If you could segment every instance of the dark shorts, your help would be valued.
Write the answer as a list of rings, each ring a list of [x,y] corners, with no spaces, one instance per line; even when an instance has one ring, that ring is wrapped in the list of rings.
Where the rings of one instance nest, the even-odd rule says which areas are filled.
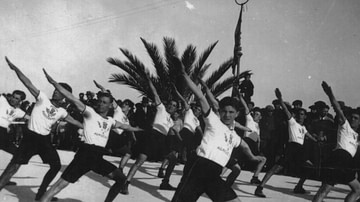
[[[190,130],[184,127],[180,132],[180,135],[183,140],[183,146],[186,148],[187,154],[190,154],[195,151],[198,146],[200,145],[202,138],[202,136],[197,132],[194,133],[190,131]]]
[[[8,134],[7,129],[7,128],[0,127],[0,149],[1,149],[9,153],[14,154],[17,149],[17,148],[11,140],[11,134]]]
[[[212,201],[226,201],[235,199],[237,196],[233,189],[229,186],[225,184],[225,181],[221,177],[222,170],[222,166],[219,165],[207,159],[200,157],[196,157],[185,163],[188,165],[184,165],[187,167],[186,172],[184,170],[184,174],[172,200],[172,202],[190,202],[197,201],[200,196],[205,192]]]
[[[287,167],[291,170],[297,174],[301,174],[303,170],[302,171],[302,167],[305,161],[304,156],[304,149],[303,145],[294,142],[290,142],[286,145],[285,154],[275,163],[282,166],[283,167]]]
[[[124,131],[123,133],[119,135],[113,131],[110,131],[109,138],[107,143],[106,148],[111,151],[112,154],[118,156],[122,156],[126,154],[131,154],[131,148],[132,140],[129,133]]]
[[[58,154],[56,150],[52,145],[51,142],[50,135],[43,136],[27,129],[24,132],[23,138],[11,161],[12,163],[21,164],[27,164],[32,157],[37,154],[41,157],[43,163],[52,164],[60,164],[60,159]]]
[[[104,159],[103,160],[103,155],[106,153],[104,149],[100,147],[92,145],[83,144],[79,149],[75,155],[74,158],[64,171],[61,177],[65,180],[71,183],[75,182],[83,175],[90,171],[93,171],[103,176],[106,176],[112,172],[117,169],[117,167]]]
[[[144,154],[148,156],[148,159],[158,161],[156,160],[161,160],[165,155],[169,154],[171,150],[169,145],[167,143],[167,136],[155,130],[151,130],[150,132],[146,134],[147,136],[148,137],[144,138],[145,144],[141,144],[144,146],[140,149],[140,153]]]
[[[258,143],[253,140],[252,139],[248,137],[244,137],[243,139],[248,145],[250,149],[253,154],[254,155],[256,156],[260,154],[258,147]]]
[[[180,152],[183,146],[183,145],[182,141],[177,137],[179,136],[173,135],[170,135],[166,136],[166,143],[169,147],[170,152],[174,151],[176,152]]]
[[[338,149],[333,151],[332,152],[330,156],[327,160],[326,160],[322,166],[321,179],[327,184],[333,185],[338,183],[343,184],[347,184],[356,178],[356,171],[352,169],[353,167],[354,158],[346,151],[342,149]]]

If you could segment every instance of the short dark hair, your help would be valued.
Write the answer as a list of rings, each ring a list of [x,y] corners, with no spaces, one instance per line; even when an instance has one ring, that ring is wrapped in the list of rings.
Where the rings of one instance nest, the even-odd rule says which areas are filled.
[[[100,93],[96,96],[99,96],[97,98],[99,99],[103,97],[107,97],[110,98],[110,102],[112,103],[114,99],[112,95],[108,93],[104,92],[102,93]]]
[[[306,114],[307,111],[303,108],[296,108],[298,109],[293,109],[293,113],[296,115],[297,115],[302,111]]]
[[[300,100],[295,100],[296,101],[293,101],[292,105],[295,106],[293,105],[298,105],[302,106],[303,102]]]
[[[351,109],[350,114],[356,114],[360,116],[360,110],[358,109]]]
[[[25,100],[26,99],[26,95],[23,91],[19,90],[14,90],[12,94],[12,95],[16,94],[20,95],[21,101]]]
[[[134,107],[134,103],[129,99],[125,99],[124,102],[123,100],[121,104],[125,104],[128,105],[132,110]]]
[[[71,93],[72,93],[72,89],[70,85],[66,83],[60,82],[59,85],[60,85],[64,88]]]
[[[240,111],[240,105],[239,101],[236,98],[228,96],[220,100],[219,105],[220,109],[226,107],[226,106],[230,106],[234,107],[236,111]]]

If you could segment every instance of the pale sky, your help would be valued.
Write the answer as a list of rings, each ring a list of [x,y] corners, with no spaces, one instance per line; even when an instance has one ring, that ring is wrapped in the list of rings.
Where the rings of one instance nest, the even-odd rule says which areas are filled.
[[[91,80],[95,79],[113,92],[118,99],[130,98],[135,101],[141,100],[137,92],[119,84],[107,83],[111,73],[120,73],[120,69],[106,62],[106,58],[113,57],[125,60],[118,48],[126,48],[139,57],[148,67],[152,68],[152,64],[140,39],[141,37],[162,47],[163,36],[175,38],[180,54],[189,43],[195,45],[199,54],[212,43],[220,40],[207,61],[214,68],[218,66],[232,55],[234,42],[233,35],[240,9],[233,0],[145,0],[141,1],[125,0],[80,0],[76,1],[64,0],[2,0],[0,10],[0,79],[1,85],[0,92],[10,92],[15,89],[24,89],[31,101],[30,94],[8,67],[3,57],[7,56],[32,80],[33,84],[50,96],[53,89],[40,70],[44,67],[56,80],[67,82],[74,88],[74,95],[88,90],[97,91]],[[254,103],[262,108],[275,98],[274,89],[278,87],[283,93],[284,99],[291,102],[296,99],[302,99],[306,108],[318,100],[328,101],[320,86],[322,80],[326,80],[332,87],[338,99],[353,107],[360,106],[360,100],[356,90],[360,85],[360,0],[250,0],[243,13],[242,40],[243,55],[241,59],[241,70],[251,70],[254,74],[252,78],[255,88]]]

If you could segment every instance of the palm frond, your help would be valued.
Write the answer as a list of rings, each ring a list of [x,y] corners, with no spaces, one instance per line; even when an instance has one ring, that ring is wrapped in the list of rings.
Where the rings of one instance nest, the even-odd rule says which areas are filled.
[[[213,84],[221,78],[227,71],[230,67],[231,67],[233,58],[230,58],[220,65],[219,68],[218,68],[212,72],[212,74],[206,79],[205,83],[209,86],[213,86]]]
[[[198,74],[205,63],[210,54],[218,42],[217,40],[216,42],[210,45],[200,56],[197,63],[194,65],[193,72],[194,74]]]
[[[166,66],[164,65],[162,57],[160,54],[159,50],[156,45],[152,43],[148,43],[145,39],[141,38],[140,38],[144,45],[146,49],[152,60],[154,66],[156,70],[157,76],[161,78],[167,78],[168,76],[168,71]]]
[[[234,76],[230,76],[230,77],[224,79],[223,81],[219,82],[215,85],[213,85],[213,88],[211,90],[214,96],[217,97],[219,96],[226,91],[232,87],[235,77]]]
[[[150,96],[149,89],[145,88],[149,85],[145,85],[144,81],[137,80],[132,77],[126,75],[120,74],[111,74],[111,77],[109,78],[109,82],[111,82],[120,84],[125,85],[129,87],[138,91],[141,95]]]
[[[134,55],[129,51],[126,49],[120,48],[120,50],[133,66],[131,67],[136,67],[132,70],[134,71],[139,75],[143,76],[144,72],[146,72],[145,69],[145,65]]]
[[[196,47],[190,44],[190,45],[187,46],[182,56],[181,55],[181,60],[185,68],[185,71],[189,74],[191,70],[192,66],[193,65],[195,61],[197,56],[196,51]]]
[[[138,75],[137,71],[133,71],[137,68],[132,67],[134,66],[129,66],[129,64],[127,64],[120,60],[116,58],[108,58],[107,61],[111,64],[118,67],[119,68],[129,75],[133,77],[139,76]]]

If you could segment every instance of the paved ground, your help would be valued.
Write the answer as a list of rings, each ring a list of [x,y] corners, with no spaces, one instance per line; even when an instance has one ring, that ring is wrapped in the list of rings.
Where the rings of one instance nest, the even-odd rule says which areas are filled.
[[[243,171],[233,187],[236,192],[242,201],[252,201],[283,202],[310,201],[321,183],[309,180],[305,182],[305,189],[311,191],[311,195],[303,195],[293,194],[292,190],[298,179],[284,176],[273,176],[263,191],[268,197],[264,199],[255,197],[253,194],[255,186],[248,183],[252,175],[251,172]],[[44,174],[47,170],[48,166],[41,163],[40,157],[36,156],[31,159],[29,164],[21,167],[17,174],[11,180],[17,182],[18,186],[8,186],[0,191],[0,202],[25,202],[32,201]],[[170,201],[174,192],[158,190],[158,186],[162,180],[156,177],[159,165],[159,163],[151,163],[147,162],[137,173],[132,183],[129,187],[130,195],[127,196],[119,194],[115,201],[140,202]],[[77,183],[71,184],[61,192],[57,196],[60,202],[96,202],[103,201],[109,188],[113,182],[94,173],[90,173],[82,177]],[[325,201],[343,201],[344,197],[350,191],[349,187],[342,185],[338,185],[329,195]],[[73,158],[74,152],[59,151],[62,164],[61,171],[55,179],[56,181],[60,174]],[[2,172],[12,156],[0,150],[0,172]],[[175,186],[178,184],[183,166],[178,165],[170,181],[171,184]],[[117,165],[119,162],[119,158],[113,157],[105,157],[111,162]],[[206,196],[202,196],[198,201],[203,202],[211,201]],[[133,161],[131,160],[125,170],[126,174]],[[228,171],[224,171],[224,176],[228,175]],[[259,175],[261,179],[264,174]]]

